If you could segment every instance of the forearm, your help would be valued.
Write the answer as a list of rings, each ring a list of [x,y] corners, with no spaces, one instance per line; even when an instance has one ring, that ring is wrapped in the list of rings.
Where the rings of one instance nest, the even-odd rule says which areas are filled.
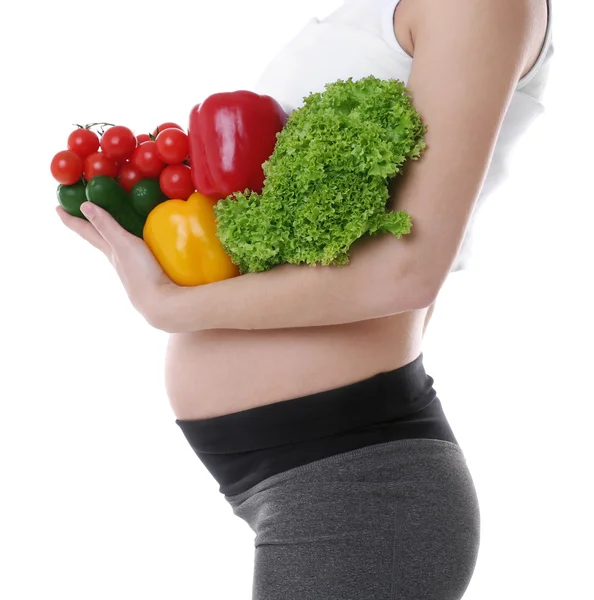
[[[202,286],[182,288],[176,303],[177,330],[188,331],[223,328],[251,330],[343,324],[387,316],[419,308],[422,297],[411,276],[404,247],[407,241],[388,234],[359,240],[352,246],[350,262],[344,266],[316,266],[284,264],[265,272],[248,274]]]

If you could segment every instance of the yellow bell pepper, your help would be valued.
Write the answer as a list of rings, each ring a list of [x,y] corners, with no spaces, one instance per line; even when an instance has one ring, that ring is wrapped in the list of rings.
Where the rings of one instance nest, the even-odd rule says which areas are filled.
[[[216,235],[216,221],[213,208],[218,200],[209,198],[196,191],[187,200],[171,199],[160,203],[148,215],[143,231],[143,238],[166,273],[177,284],[183,286],[195,286],[218,281],[239,275],[239,269],[229,258]]]

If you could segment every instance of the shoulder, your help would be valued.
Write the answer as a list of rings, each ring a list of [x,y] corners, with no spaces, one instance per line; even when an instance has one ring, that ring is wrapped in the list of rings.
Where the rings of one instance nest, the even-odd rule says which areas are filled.
[[[548,0],[405,0],[400,0],[397,10],[408,12],[411,28],[423,27],[431,23],[439,23],[445,20],[445,24],[451,24],[461,18],[472,21],[477,29],[490,28],[494,19],[502,22],[506,22],[513,27],[531,24],[544,12],[546,14]]]
[[[546,32],[548,0],[401,0],[394,16],[394,27],[396,36],[403,41],[403,46],[408,45],[405,49],[413,58],[419,43],[430,44],[458,43],[465,44],[465,50],[469,52],[476,50],[483,40],[495,39],[501,51],[513,57],[521,63],[522,74],[530,68],[538,56]]]

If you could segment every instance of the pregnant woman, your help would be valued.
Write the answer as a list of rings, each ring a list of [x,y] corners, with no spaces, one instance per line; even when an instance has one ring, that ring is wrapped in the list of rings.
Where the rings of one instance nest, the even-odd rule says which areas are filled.
[[[253,91],[274,96],[289,112],[301,106],[304,97],[338,79],[375,77],[403,80],[427,128],[427,150],[393,181],[389,210],[407,210],[414,224],[413,233],[400,239],[388,234],[360,239],[352,246],[350,263],[343,267],[287,264],[198,287],[178,287],[167,278],[142,240],[127,233],[106,212],[88,202],[82,207],[90,223],[58,211],[64,223],[104,253],[115,267],[134,306],[152,326],[171,333],[166,366],[167,391],[179,427],[236,514],[255,531],[253,600],[456,600],[463,597],[475,569],[480,537],[479,501],[463,454],[423,365],[422,342],[438,293],[449,273],[464,268],[476,211],[501,179],[509,150],[543,108],[541,102],[552,51],[550,0],[348,0],[326,18],[308,20],[265,69]]]

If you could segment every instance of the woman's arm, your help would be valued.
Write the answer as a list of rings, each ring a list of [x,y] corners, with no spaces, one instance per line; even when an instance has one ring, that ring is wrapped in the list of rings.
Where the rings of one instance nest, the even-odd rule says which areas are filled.
[[[467,224],[487,171],[500,127],[516,85],[526,64],[533,28],[534,1],[529,0],[417,0],[415,8],[419,17],[413,29],[414,57],[408,87],[414,104],[427,126],[427,148],[419,161],[409,163],[390,208],[408,211],[414,224],[411,234],[398,240],[390,234],[358,240],[351,249],[351,262],[343,267],[330,266],[280,265],[267,272],[250,274],[198,287],[180,289],[174,301],[175,324],[168,323],[167,330],[186,331],[220,328],[263,329],[316,326],[346,323],[386,316],[428,306],[434,301],[457,255]]]

